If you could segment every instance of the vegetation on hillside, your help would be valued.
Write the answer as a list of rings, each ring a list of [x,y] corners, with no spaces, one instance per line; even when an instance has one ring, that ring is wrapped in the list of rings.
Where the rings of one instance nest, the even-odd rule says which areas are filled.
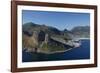
[[[22,37],[22,44],[24,49],[29,50],[32,52],[36,51],[38,52],[53,53],[51,52],[63,51],[69,49],[73,47],[72,45],[67,45],[68,42],[72,40],[76,37],[89,37],[89,30],[90,32],[89,26],[84,26],[86,27],[80,26],[82,27],[76,27],[71,30],[70,31],[66,29],[62,30],[60,30],[54,27],[43,25],[36,24],[31,22],[23,24],[22,31],[23,31],[22,34],[23,32]]]

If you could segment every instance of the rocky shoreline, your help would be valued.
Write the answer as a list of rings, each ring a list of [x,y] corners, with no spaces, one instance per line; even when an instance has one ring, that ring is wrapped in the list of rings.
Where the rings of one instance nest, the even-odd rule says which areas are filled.
[[[42,51],[37,53],[49,54],[61,53],[66,52],[74,48],[71,48],[63,51],[60,51],[50,52]]]

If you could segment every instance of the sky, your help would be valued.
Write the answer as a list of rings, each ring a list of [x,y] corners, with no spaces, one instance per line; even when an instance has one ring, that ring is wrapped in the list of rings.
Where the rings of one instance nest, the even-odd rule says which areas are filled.
[[[28,10],[22,10],[22,20],[23,24],[26,23],[31,22],[42,25],[45,24],[45,25],[55,27],[59,29],[59,30],[63,30],[66,29],[70,30],[75,27],[78,26],[89,26],[90,24],[90,14],[88,13],[82,13],[68,12],[60,12],[46,11],[42,11]]]

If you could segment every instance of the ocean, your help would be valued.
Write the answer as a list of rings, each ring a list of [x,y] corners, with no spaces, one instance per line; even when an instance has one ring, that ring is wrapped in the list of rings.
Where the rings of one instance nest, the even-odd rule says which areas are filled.
[[[80,40],[81,42],[81,46],[80,47],[74,48],[68,51],[60,53],[50,54],[36,53],[32,53],[24,52],[23,50],[22,55],[22,62],[33,62],[46,61],[54,61],[67,60],[77,60],[86,59],[90,59],[90,40],[88,39],[82,39]]]

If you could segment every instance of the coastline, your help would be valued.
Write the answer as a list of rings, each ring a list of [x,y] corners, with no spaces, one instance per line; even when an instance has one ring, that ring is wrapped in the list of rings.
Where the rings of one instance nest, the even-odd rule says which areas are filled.
[[[60,51],[55,52],[57,53],[51,52],[53,53],[46,53],[38,52],[40,53],[36,52],[38,53],[33,52],[29,52],[23,53],[23,62],[29,62],[42,61],[49,61],[62,60],[70,60],[83,59],[90,59],[90,54],[89,50],[90,52],[89,45],[89,41],[88,43],[86,39],[86,42],[82,42],[82,45],[81,46],[77,48],[76,46],[76,48],[72,48],[68,49],[65,51],[66,50]],[[89,47],[84,47],[87,45]]]
[[[66,52],[74,48],[69,48],[69,49],[61,51],[49,52],[45,52],[43,51],[37,53],[49,54],[61,53]]]
[[[60,50],[56,51],[51,51],[53,52],[48,51],[38,50],[37,53],[50,54],[61,53],[66,52],[75,48],[80,46],[81,45],[81,43],[74,43],[74,48],[73,46],[73,48],[65,49],[67,50],[62,50],[58,51]],[[89,38],[80,38],[76,40],[79,40],[77,41],[86,40],[91,39]],[[76,45],[78,44],[79,46],[75,46]],[[33,51],[33,53],[34,53],[34,52]]]
[[[70,48],[66,50],[60,51],[49,52],[43,51],[38,52],[38,53],[49,54],[61,53],[66,52],[73,49],[77,47],[79,47],[80,46],[76,46],[76,47]],[[81,40],[89,40],[91,38],[79,38],[78,40],[80,41]],[[80,42],[80,44],[81,44],[81,43]]]

